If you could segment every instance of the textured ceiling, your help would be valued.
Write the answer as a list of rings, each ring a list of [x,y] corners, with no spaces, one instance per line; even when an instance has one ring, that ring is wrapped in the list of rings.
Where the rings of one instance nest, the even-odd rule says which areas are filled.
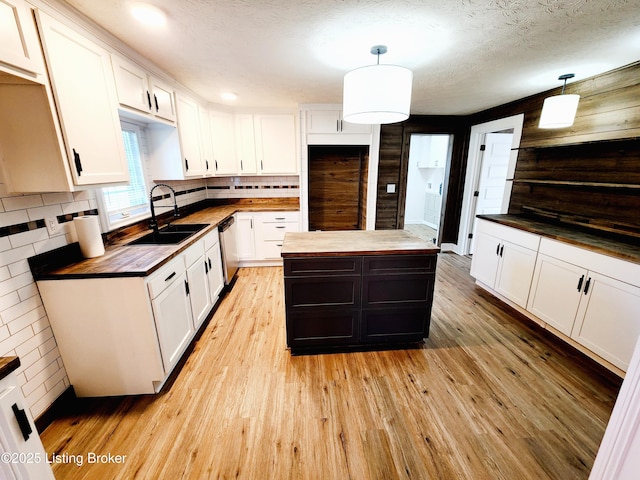
[[[575,73],[578,80],[637,61],[640,57],[640,0],[228,0],[147,0],[167,13],[168,23],[164,29],[152,29],[140,26],[129,16],[129,0],[65,0],[69,4],[103,27],[212,104],[229,104],[218,97],[222,91],[232,91],[240,95],[234,104],[240,107],[289,107],[304,103],[342,103],[342,76],[352,68],[375,63],[375,57],[368,52],[373,44],[388,45],[388,53],[380,58],[380,63],[394,63],[410,68],[415,72],[411,113],[416,114],[468,114],[559,86],[557,78],[562,73]]]

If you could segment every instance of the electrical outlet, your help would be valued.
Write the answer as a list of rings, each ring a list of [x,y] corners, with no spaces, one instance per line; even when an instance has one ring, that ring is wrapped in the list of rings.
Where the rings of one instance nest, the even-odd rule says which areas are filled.
[[[55,235],[59,233],[60,233],[61,226],[58,222],[56,217],[46,217],[45,220],[45,224],[49,235]]]

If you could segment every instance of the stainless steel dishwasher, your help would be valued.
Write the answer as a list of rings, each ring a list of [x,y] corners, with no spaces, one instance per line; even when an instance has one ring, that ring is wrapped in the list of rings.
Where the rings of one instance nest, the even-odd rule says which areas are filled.
[[[224,221],[218,226],[223,266],[225,285],[229,285],[232,281],[238,269],[238,259],[236,245],[236,233],[235,216],[232,216]]]

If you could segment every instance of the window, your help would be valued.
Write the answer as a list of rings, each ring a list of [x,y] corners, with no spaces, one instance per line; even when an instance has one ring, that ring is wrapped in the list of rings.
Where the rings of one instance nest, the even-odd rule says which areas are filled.
[[[138,220],[142,217],[148,216],[150,212],[142,160],[143,156],[141,147],[144,140],[144,131],[137,125],[123,121],[121,124],[123,141],[129,169],[130,181],[128,185],[102,188],[100,212],[103,220],[108,226],[108,230],[131,223]]]

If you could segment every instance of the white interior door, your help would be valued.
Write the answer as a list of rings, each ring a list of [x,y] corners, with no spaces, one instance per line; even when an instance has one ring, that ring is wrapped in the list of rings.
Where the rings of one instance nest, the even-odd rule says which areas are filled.
[[[481,214],[494,214],[503,213],[501,211],[513,138],[513,133],[486,133],[484,143],[485,148],[482,156],[479,176],[476,191],[473,227],[472,231],[475,232],[476,226],[475,216]],[[473,237],[472,237],[469,251],[473,252]]]

